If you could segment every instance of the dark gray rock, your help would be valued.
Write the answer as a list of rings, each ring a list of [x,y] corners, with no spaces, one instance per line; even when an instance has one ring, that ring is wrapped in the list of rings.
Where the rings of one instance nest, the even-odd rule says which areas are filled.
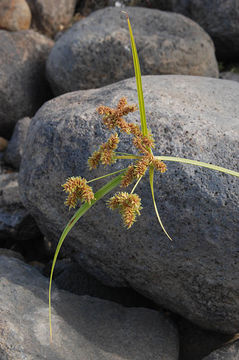
[[[44,257],[44,249],[42,236],[37,226],[35,221],[23,205],[19,196],[18,177],[18,173],[4,173],[0,175],[0,247],[9,248],[19,251],[28,259]]]
[[[54,281],[58,288],[66,290],[74,293],[78,295],[88,295],[99,298],[116,302],[122,305],[126,306],[155,308],[155,305],[149,300],[131,289],[127,288],[118,288],[107,286],[103,284],[96,278],[90,274],[85,271],[78,263],[70,261],[70,259],[66,259],[57,261],[54,273]],[[44,275],[50,276],[52,261],[45,268]]]
[[[95,88],[134,76],[130,46],[130,40],[125,16],[120,9],[108,7],[94,12],[88,17],[78,22],[56,41],[47,61],[47,75],[53,91],[56,95],[76,90]],[[214,46],[208,35],[195,23],[180,15],[148,9],[127,7],[127,11],[130,17],[139,54],[142,74],[185,74],[218,77],[218,68],[214,53]]]
[[[239,310],[238,258],[239,210],[238,206],[239,186],[238,178],[205,169],[171,162],[165,175],[155,177],[156,198],[163,221],[174,241],[169,241],[161,230],[154,213],[148,178],[139,184],[137,193],[142,197],[142,215],[130,231],[123,228],[118,214],[110,211],[103,200],[95,205],[70,233],[64,248],[65,255],[73,254],[82,267],[105,283],[114,286],[129,286],[169,309],[208,329],[231,333],[239,330]],[[130,79],[96,90],[80,91],[63,95],[45,104],[31,121],[20,173],[20,188],[24,204],[36,220],[45,235],[56,244],[71,214],[64,204],[65,195],[61,186],[69,176],[82,176],[88,179],[119,169],[118,163],[107,170],[103,167],[93,172],[88,171],[87,158],[110,135],[102,128],[100,119],[95,110],[100,104],[113,105],[124,95],[130,103],[137,103],[135,79]],[[143,84],[148,122],[156,140],[156,153],[196,159],[230,168],[238,171],[239,127],[238,115],[239,111],[239,83],[208,78],[170,75],[172,76],[143,76]],[[132,151],[132,146],[127,137],[123,137],[119,151]],[[134,112],[129,119],[139,121],[139,114]]]
[[[27,133],[28,129],[31,119],[27,117],[24,118],[19,120],[16,125],[14,129],[14,131],[10,141],[9,142],[6,150],[4,154],[4,162],[16,169],[19,170],[23,151]]]
[[[85,0],[82,2],[81,0],[79,3],[78,10],[83,16],[87,16],[93,11],[95,11],[103,8],[108,5],[109,5],[109,0]]]
[[[236,73],[232,71],[228,71],[224,72],[221,72],[220,74],[220,78],[227,80],[231,80],[239,82],[239,73]]]
[[[49,36],[53,36],[59,31],[69,24],[73,16],[77,0],[27,0],[29,6],[31,10],[33,19],[32,20],[32,24],[35,29]]]
[[[46,100],[50,98],[50,93],[48,85],[44,75],[45,73],[45,61],[53,44],[53,41],[31,30],[20,31],[11,33],[0,29],[0,132],[2,136],[9,137],[13,129],[16,122],[21,118],[25,116],[32,116],[36,111]]]
[[[178,329],[179,333],[180,351],[179,356],[179,360],[202,360],[206,356],[216,349],[217,349],[232,339],[233,335],[225,334],[220,333],[203,329],[190,322],[183,318],[178,316],[176,317],[173,316],[173,320],[176,322]]]
[[[203,360],[238,360],[239,358],[239,341],[237,341],[232,344],[230,344],[217,350],[216,350],[209,355],[203,358]]]
[[[85,359],[90,360],[155,360],[159,359],[178,360],[178,341],[176,327],[163,313],[143,308],[126,308],[114,303],[86,296],[78,296],[61,290],[53,290],[53,343],[49,345],[48,302],[48,279],[44,277],[35,269],[16,259],[0,256],[0,271],[1,275],[0,290],[0,329],[1,333],[0,342],[0,349],[1,359],[22,359],[29,360],[36,359],[59,360],[68,359],[81,360]]]
[[[210,0],[170,0],[166,9],[175,12],[179,12],[189,17],[199,24],[212,38],[215,44],[217,56],[221,59],[226,60],[232,60],[239,59],[239,0],[226,1]],[[153,1],[153,7],[165,10],[165,0],[160,0],[158,1]]]

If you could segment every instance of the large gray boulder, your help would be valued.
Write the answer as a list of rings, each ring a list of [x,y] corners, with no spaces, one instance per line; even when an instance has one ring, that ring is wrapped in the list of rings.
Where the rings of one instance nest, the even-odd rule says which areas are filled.
[[[170,162],[166,173],[155,177],[156,198],[163,221],[174,241],[169,241],[162,231],[154,213],[148,178],[139,184],[137,192],[142,198],[142,215],[130,231],[123,228],[118,214],[109,210],[103,200],[96,204],[69,234],[64,249],[66,255],[74,254],[76,260],[88,271],[106,283],[116,286],[130,286],[158,303],[180,314],[203,327],[229,333],[239,330],[239,299],[237,295],[239,290],[238,278],[239,274],[238,248],[239,226],[239,179],[213,171]],[[135,79],[130,79],[99,89],[69,93],[49,101],[40,109],[31,122],[20,170],[20,191],[25,205],[37,221],[43,232],[56,244],[63,229],[72,214],[64,205],[65,196],[61,186],[69,176],[82,176],[88,179],[119,169],[120,164],[90,172],[87,166],[88,156],[110,135],[102,127],[100,119],[95,110],[101,103],[114,107],[121,96],[127,96],[129,103],[137,103]],[[239,84],[231,81],[199,77],[175,76],[150,76],[142,77],[148,121],[157,143],[155,153],[197,159],[233,169],[238,171],[239,143],[239,102]],[[128,138],[123,136],[120,151],[132,151],[132,145]],[[130,119],[139,121],[139,113],[132,113]]]
[[[163,10],[168,10],[181,13],[189,17],[196,22],[211,36],[214,41],[218,58],[226,60],[232,60],[239,59],[239,0],[226,1],[210,0],[154,0],[152,2],[152,6]],[[141,2],[136,0],[136,4]]]
[[[50,90],[45,75],[45,61],[53,45],[53,41],[31,30],[18,31],[11,33],[0,29],[0,132],[2,136],[10,136],[16,122],[24,116],[32,116],[45,101],[50,98]]]
[[[27,0],[27,2],[30,7],[32,14],[33,19],[32,20],[32,26],[37,30],[49,36],[54,36],[57,32],[61,30],[69,24],[73,16],[76,6],[77,0]]]
[[[56,41],[47,61],[47,75],[53,91],[56,95],[81,89],[97,88],[133,76],[132,56],[130,48],[130,40],[125,15],[121,13],[120,9],[108,7],[94,12],[88,17],[78,22]],[[127,11],[130,17],[139,54],[142,74],[176,74],[197,75],[213,77],[218,77],[218,69],[215,57],[213,43],[207,34],[195,23],[181,15],[163,12],[149,9],[128,7]]]
[[[6,151],[4,153],[4,160],[6,164],[11,165],[14,169],[19,169],[21,161],[21,159],[24,147],[28,129],[31,119],[28,117],[24,117],[26,118],[21,119],[17,122],[12,135],[11,139],[8,144]]]
[[[48,300],[48,279],[42,276],[37,270],[17,259],[4,256],[0,256],[0,271],[1,275],[0,288],[0,357],[5,360],[18,359],[31,360],[35,359],[60,360],[66,359],[73,360],[146,360],[155,360],[159,359],[178,360],[178,342],[177,331],[174,325],[162,312],[141,308],[127,308],[112,302],[105,301],[87,296],[79,296],[60,290],[53,290],[53,343],[49,345]]]

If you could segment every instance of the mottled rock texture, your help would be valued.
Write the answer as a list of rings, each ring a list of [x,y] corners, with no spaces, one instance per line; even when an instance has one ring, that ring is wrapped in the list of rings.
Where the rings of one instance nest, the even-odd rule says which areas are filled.
[[[77,0],[27,0],[28,3],[31,9],[33,18],[32,22],[35,29],[49,36],[53,36],[59,31],[69,24],[73,16]]]
[[[163,0],[151,1],[150,0],[151,6],[164,10],[169,10],[175,12],[179,12],[189,17],[199,24],[212,38],[215,44],[217,56],[221,59],[226,60],[232,60],[239,59],[239,0],[223,1],[225,0],[169,0],[171,1]]]
[[[4,29],[12,31],[25,30],[29,29],[31,24],[31,12],[29,7],[26,1],[24,0],[1,0],[0,5],[0,29]]]
[[[237,178],[206,169],[169,162],[167,173],[155,177],[156,199],[163,222],[174,240],[170,241],[162,231],[154,213],[148,178],[138,185],[137,192],[142,198],[142,215],[130,231],[123,228],[118,213],[110,212],[103,200],[96,204],[69,234],[64,249],[65,254],[73,254],[82,267],[106,283],[116,286],[130,286],[160,304],[206,328],[231,333],[239,330],[239,249],[238,245],[239,221],[239,182]],[[69,176],[82,176],[90,179],[118,169],[120,165],[116,164],[107,170],[103,167],[91,173],[87,166],[87,158],[110,135],[102,127],[100,119],[95,110],[100,104],[114,106],[124,94],[130,103],[137,103],[135,79],[129,79],[100,89],[69,93],[54,99],[44,105],[31,121],[20,171],[21,194],[25,205],[37,221],[43,232],[56,244],[63,229],[72,214],[64,205],[65,196],[61,186]],[[145,76],[143,80],[147,118],[157,144],[154,153],[197,159],[233,169],[238,171],[239,136],[239,83],[208,78],[170,75],[172,76]],[[132,152],[132,145],[128,138],[123,136],[119,150]],[[139,120],[139,112],[130,115],[130,120]]]
[[[203,360],[238,360],[239,358],[239,343],[238,341],[236,342],[228,345],[224,347],[222,347],[216,350],[206,357],[203,358]]]
[[[120,9],[108,7],[94,12],[86,18],[78,22],[57,40],[47,61],[47,75],[54,93],[58,95],[74,90],[96,88],[130,77],[134,75],[127,22]],[[218,68],[214,53],[214,46],[208,35],[195,23],[181,15],[163,12],[149,9],[128,7],[127,11],[131,20],[140,61],[142,74],[180,74],[218,77]]]
[[[239,82],[239,73],[234,72],[230,71],[224,71],[226,72],[221,72],[220,74],[220,78],[227,80],[231,80]]]
[[[1,333],[0,342],[0,349],[1,359],[48,360],[59,360],[68,359],[81,360],[85,359],[90,360],[155,360],[159,358],[167,360],[178,360],[178,341],[176,327],[163,313],[143,308],[126,308],[115,303],[86,296],[77,296],[62,290],[53,290],[53,343],[49,344],[48,301],[48,279],[44,277],[35,269],[19,260],[0,255],[0,271],[1,275],[0,288],[0,329]]]
[[[23,117],[33,115],[36,111],[46,100],[50,98],[50,91],[45,76],[45,61],[53,45],[53,41],[31,30],[20,31],[11,33],[7,31],[1,30],[0,33],[0,131],[1,135],[9,137],[17,121]]]
[[[27,134],[28,128],[30,124],[31,119],[27,117],[24,118],[19,120],[16,125],[14,129],[14,131],[10,141],[9,142],[6,150],[4,154],[4,161],[11,166],[16,169],[19,169],[20,165]]]

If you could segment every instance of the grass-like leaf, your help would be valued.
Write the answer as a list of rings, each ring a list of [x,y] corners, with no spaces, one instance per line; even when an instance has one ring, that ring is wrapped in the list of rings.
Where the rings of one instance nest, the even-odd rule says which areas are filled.
[[[143,135],[147,135],[148,133],[146,118],[144,100],[142,85],[141,74],[140,66],[138,56],[137,49],[135,43],[133,34],[128,14],[126,13],[128,25],[130,36],[132,53],[136,80],[138,97],[139,105],[140,116],[141,124],[141,128]]]
[[[69,232],[80,218],[99,200],[112,190],[117,186],[119,185],[122,179],[123,175],[122,173],[110,181],[96,192],[95,195],[95,200],[91,201],[91,203],[84,203],[76,212],[72,217],[66,226],[61,236],[56,248],[52,264],[49,285],[49,318],[50,336],[51,342],[52,340],[52,332],[51,309],[51,296],[52,282],[54,270],[57,258],[62,245],[66,237]]]
[[[157,206],[155,201],[154,190],[154,186],[153,182],[154,176],[154,168],[151,166],[149,169],[149,174],[150,186],[152,195],[153,203],[156,215],[158,219],[160,225],[162,229],[168,238],[172,241],[172,239],[167,232],[163,224],[158,212]]]
[[[191,159],[175,157],[167,156],[155,156],[155,158],[160,159],[158,160],[177,162],[182,163],[193,165],[194,165],[207,168],[221,172],[238,177],[239,177],[239,172],[215,165],[195,160],[191,160]]]

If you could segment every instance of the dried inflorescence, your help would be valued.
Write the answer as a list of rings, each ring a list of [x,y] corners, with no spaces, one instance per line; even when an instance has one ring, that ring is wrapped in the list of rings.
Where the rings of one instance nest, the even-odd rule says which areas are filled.
[[[161,161],[157,159],[153,156],[152,149],[154,146],[154,140],[151,134],[144,135],[138,125],[126,121],[123,117],[137,110],[136,105],[128,105],[125,96],[119,100],[117,107],[114,109],[107,106],[100,106],[97,110],[102,117],[103,124],[110,130],[118,130],[132,136],[132,143],[139,154],[134,164],[130,164],[122,177],[121,183],[121,187],[127,187],[136,180],[140,181],[141,177],[143,177],[150,166],[162,173],[166,172],[166,165]],[[118,209],[123,217],[124,223],[129,229],[135,221],[136,215],[140,215],[141,201],[138,195],[132,193],[120,192],[114,196],[109,200],[108,205],[111,209]],[[119,141],[118,133],[114,133],[110,137],[107,142],[102,144],[97,151],[94,152],[88,161],[90,169],[96,168],[99,164],[108,165],[112,164],[118,159],[123,157],[117,155],[116,151]],[[79,177],[74,179],[74,177],[69,179],[63,186],[65,191],[69,193],[65,204],[71,207],[75,207],[78,200],[90,202],[94,197],[92,189],[87,185],[87,181]]]
[[[71,177],[67,179],[66,183],[61,186],[63,187],[65,192],[69,193],[65,202],[65,204],[70,207],[75,208],[76,205],[78,201],[82,201],[86,202],[91,203],[92,200],[94,200],[94,194],[92,188],[88,185],[87,184],[87,180],[83,178],[79,177]]]
[[[140,210],[142,209],[141,205],[141,201],[140,197],[136,194],[130,194],[126,192],[119,192],[109,199],[108,204],[109,208],[113,210],[118,209],[119,209],[120,212],[122,216],[124,223],[124,224],[128,229],[132,226],[135,221],[136,217],[136,215],[140,215]]]
[[[94,152],[90,158],[88,159],[88,163],[90,167],[90,169],[96,168],[99,164],[100,162],[105,165],[109,165],[115,162],[115,151],[117,148],[119,141],[118,134],[116,133],[111,135],[111,136],[106,143],[104,143],[100,146],[99,150]]]

